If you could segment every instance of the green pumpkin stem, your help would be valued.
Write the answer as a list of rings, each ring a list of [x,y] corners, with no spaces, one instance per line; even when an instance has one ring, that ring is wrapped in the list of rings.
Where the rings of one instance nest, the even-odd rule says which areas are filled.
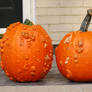
[[[24,24],[32,26],[33,25],[35,25],[28,19],[26,19],[24,23]],[[4,34],[0,34],[0,39],[2,39],[3,35]]]
[[[89,9],[87,12],[87,14],[82,23],[80,29],[82,32],[87,32],[88,30],[89,25],[91,20],[92,13],[92,9]]]
[[[33,25],[35,25],[28,19],[27,18],[24,22],[24,24],[32,26]]]
[[[2,39],[3,35],[4,34],[0,34],[0,39]]]

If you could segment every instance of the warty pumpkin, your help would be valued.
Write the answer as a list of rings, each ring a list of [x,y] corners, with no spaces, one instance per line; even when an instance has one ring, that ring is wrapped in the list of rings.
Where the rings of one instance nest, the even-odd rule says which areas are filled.
[[[3,37],[1,41],[0,47],[1,59],[1,66],[5,73],[9,78],[11,80],[22,82],[37,81],[45,77],[49,71],[51,67],[52,61],[53,52],[52,43],[51,39],[45,30],[39,25],[34,25],[27,19],[25,22],[25,24],[23,24],[19,22],[11,24],[10,25],[7,29],[7,30]]]
[[[80,82],[87,82],[92,81],[92,32],[90,31],[88,31],[88,26],[89,26],[92,14],[92,9],[88,10],[87,14],[82,23],[79,31],[74,31],[69,33],[65,35],[63,39],[61,41],[59,45],[56,49],[55,51],[56,57],[56,61],[58,68],[61,73],[62,74],[67,78],[70,80]]]

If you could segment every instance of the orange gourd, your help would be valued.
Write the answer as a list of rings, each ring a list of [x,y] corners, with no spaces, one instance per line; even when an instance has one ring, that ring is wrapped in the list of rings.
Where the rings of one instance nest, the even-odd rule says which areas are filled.
[[[62,74],[67,78],[70,80],[80,82],[87,82],[92,81],[92,33],[91,31],[87,31],[87,29],[89,25],[91,19],[92,13],[92,9],[90,9],[87,14],[83,22],[82,23],[80,30],[78,31],[71,32],[65,35],[64,37],[61,41],[58,47],[56,48],[55,52],[56,56],[56,60],[58,68],[61,73]]]
[[[36,81],[41,79],[45,77],[50,69],[51,67],[52,62],[53,50],[51,42],[52,42],[46,31],[39,25],[32,25],[32,24],[28,19],[27,21],[26,19],[25,24],[23,24],[19,22],[11,24],[7,29],[6,33],[4,35],[1,41],[0,47],[1,55],[1,66],[4,71],[11,81],[12,80],[22,82]]]

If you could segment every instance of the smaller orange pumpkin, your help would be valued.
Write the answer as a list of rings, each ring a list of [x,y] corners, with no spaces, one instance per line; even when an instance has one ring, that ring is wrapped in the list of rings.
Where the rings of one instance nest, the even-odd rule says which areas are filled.
[[[92,9],[90,10],[88,10],[88,12],[83,22],[82,23],[80,30],[78,31],[71,32],[64,36],[64,37],[61,41],[58,47],[57,47],[55,52],[56,56],[56,60],[58,68],[61,73],[62,74],[67,78],[73,81],[77,81],[84,82],[92,81],[92,32],[88,31],[87,30],[91,19],[92,13]]]

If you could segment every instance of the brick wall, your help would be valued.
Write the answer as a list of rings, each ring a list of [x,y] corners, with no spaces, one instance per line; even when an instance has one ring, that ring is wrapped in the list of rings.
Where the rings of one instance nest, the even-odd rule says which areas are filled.
[[[92,8],[92,0],[36,0],[36,12],[37,24],[40,24],[44,27],[51,37],[53,41],[53,44],[58,44],[63,36],[67,33],[71,31],[74,31],[79,29],[80,28],[80,24],[85,16],[87,9]],[[92,29],[91,25],[89,29],[91,29],[92,31]]]

